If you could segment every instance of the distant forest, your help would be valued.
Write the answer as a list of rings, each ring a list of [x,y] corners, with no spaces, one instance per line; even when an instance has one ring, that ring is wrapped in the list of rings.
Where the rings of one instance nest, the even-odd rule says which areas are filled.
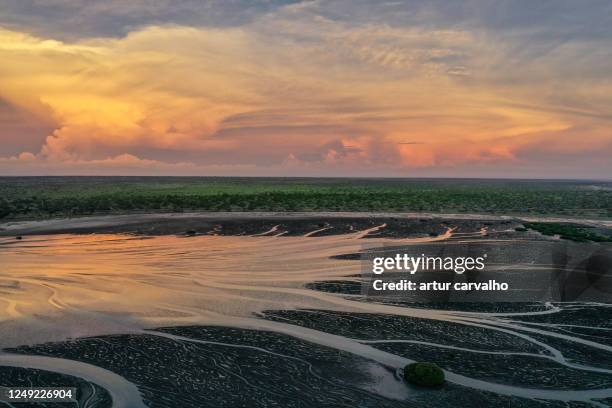
[[[492,180],[460,179],[374,179],[294,178],[220,178],[198,177],[1,177],[0,182],[0,218],[8,219],[41,218],[139,212],[230,211],[361,211],[472,213],[518,215],[554,215],[558,216],[612,218],[612,182],[577,181]]]

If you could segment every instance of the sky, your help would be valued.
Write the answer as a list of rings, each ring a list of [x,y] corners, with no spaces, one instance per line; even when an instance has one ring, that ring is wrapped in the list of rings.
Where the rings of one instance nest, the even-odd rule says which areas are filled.
[[[0,175],[178,175],[575,178],[612,179],[612,0],[543,0],[387,1],[341,0],[171,0],[0,0]]]

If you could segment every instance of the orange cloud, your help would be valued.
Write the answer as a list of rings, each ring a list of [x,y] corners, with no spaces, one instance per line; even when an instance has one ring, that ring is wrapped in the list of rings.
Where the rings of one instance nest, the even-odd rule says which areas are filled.
[[[196,28],[176,26],[152,26],[133,31],[124,37],[88,39],[67,43],[0,28],[0,97],[15,107],[56,126],[38,151],[4,159],[3,163],[60,163],[64,166],[156,166],[195,172],[222,164],[273,169],[282,173],[284,167],[310,169],[319,164],[333,173],[334,169],[392,169],[393,174],[410,174],[411,169],[458,168],[472,164],[520,164],[530,159],[523,154],[527,149],[548,153],[570,154],[576,143],[583,149],[610,149],[609,118],[592,116],[595,109],[572,110],[549,101],[557,80],[537,84],[501,81],[498,76],[512,77],[512,68],[503,65],[509,52],[505,44],[475,32],[375,25],[352,26],[329,20],[301,16],[299,8],[288,8],[279,14],[265,17],[241,28]],[[610,98],[591,82],[583,82],[571,95],[608,103]],[[548,65],[540,62],[530,68],[535,76]],[[569,50],[559,50],[553,60],[560,60]]]

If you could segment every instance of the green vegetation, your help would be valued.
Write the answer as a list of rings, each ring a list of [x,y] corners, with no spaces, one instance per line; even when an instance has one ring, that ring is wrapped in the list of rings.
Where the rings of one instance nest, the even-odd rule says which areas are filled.
[[[404,369],[404,377],[406,381],[412,384],[428,387],[435,387],[443,385],[445,381],[445,376],[443,370],[435,364],[424,362],[416,362],[407,365]]]
[[[55,217],[115,213],[144,212],[203,211],[388,211],[551,215],[581,217],[612,217],[612,183],[598,182],[419,179],[331,179],[158,177],[0,177],[0,218],[10,219]]]
[[[596,242],[612,242],[612,237],[605,236],[589,230],[591,227],[581,225],[554,223],[525,223],[524,226],[528,229],[535,230],[545,235],[550,236],[558,235],[560,238],[578,242],[587,242],[591,241]]]

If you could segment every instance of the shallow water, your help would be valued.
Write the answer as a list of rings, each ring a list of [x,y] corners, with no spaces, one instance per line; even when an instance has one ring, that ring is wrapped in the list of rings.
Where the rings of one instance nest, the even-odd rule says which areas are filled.
[[[469,364],[445,366],[445,359],[440,360],[452,385],[500,396],[536,401],[543,399],[562,404],[573,400],[607,407],[612,396],[612,356],[611,327],[597,327],[610,316],[608,305],[546,305],[541,311],[517,313],[480,313],[417,308],[367,302],[355,295],[329,293],[305,289],[305,283],[326,280],[348,281],[360,273],[360,261],[332,259],[335,255],[358,252],[365,246],[363,237],[377,228],[345,235],[289,237],[269,235],[251,236],[142,237],[127,235],[67,235],[31,236],[19,241],[9,238],[0,240],[0,349],[92,336],[115,335],[155,336],[159,342],[169,341],[208,347],[236,347],[267,354],[272,353],[265,344],[254,346],[245,342],[232,343],[214,336],[201,339],[202,333],[151,329],[182,326],[231,327],[244,330],[235,336],[246,336],[250,330],[271,332],[323,348],[345,352],[360,360],[354,362],[363,375],[358,388],[385,401],[407,401],[420,397],[420,392],[404,385],[394,371],[425,355],[432,360],[451,349]],[[53,358],[29,355],[21,349],[0,355],[0,366],[38,368],[83,378],[108,389],[116,406],[134,407],[145,406],[135,387],[142,386],[82,357],[64,359],[65,350],[46,350]],[[572,321],[551,322],[545,319],[549,316],[569,314],[582,309],[592,315],[592,308],[603,316],[572,328]],[[513,380],[504,367],[524,365],[527,360],[541,374],[528,381]],[[451,231],[439,237],[395,240],[397,244],[449,239]],[[367,246],[391,242],[387,239],[367,238]],[[291,360],[288,347],[273,354]],[[475,335],[484,338],[480,344],[469,344]],[[347,328],[340,330],[341,319],[348,319]],[[539,379],[551,375],[558,377],[553,382]],[[297,385],[293,392],[312,392]],[[585,333],[586,329],[600,330],[599,334]],[[110,336],[110,343],[126,339]],[[411,325],[413,331],[405,332],[403,328]],[[440,405],[445,397],[435,396]],[[314,367],[322,374],[326,369]]]

